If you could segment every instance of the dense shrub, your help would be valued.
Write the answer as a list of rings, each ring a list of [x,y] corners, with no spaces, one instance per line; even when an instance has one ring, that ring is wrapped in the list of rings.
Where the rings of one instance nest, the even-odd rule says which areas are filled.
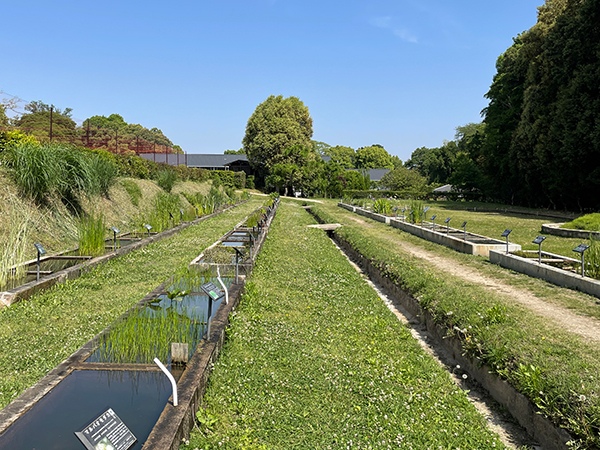
[[[167,192],[171,192],[173,186],[177,180],[177,176],[175,172],[171,170],[167,169],[163,169],[158,173],[157,182],[158,185]]]

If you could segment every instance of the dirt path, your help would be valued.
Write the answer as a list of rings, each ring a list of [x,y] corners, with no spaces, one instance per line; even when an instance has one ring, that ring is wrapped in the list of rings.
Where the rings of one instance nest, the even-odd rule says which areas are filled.
[[[582,336],[588,341],[600,342],[600,321],[593,318],[577,315],[565,308],[551,304],[539,298],[532,293],[512,286],[482,275],[472,268],[461,264],[455,260],[437,255],[414,245],[393,238],[389,235],[388,240],[401,247],[412,256],[426,260],[437,269],[475,284],[483,285],[490,290],[506,296],[543,317],[547,317],[567,331]]]

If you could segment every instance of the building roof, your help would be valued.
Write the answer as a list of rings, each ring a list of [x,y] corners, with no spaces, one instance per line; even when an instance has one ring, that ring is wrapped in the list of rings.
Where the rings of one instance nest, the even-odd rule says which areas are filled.
[[[380,181],[383,176],[389,172],[390,172],[390,169],[369,169],[368,171],[369,177],[371,181]],[[346,169],[348,170],[355,171],[359,172],[361,170],[357,169]]]
[[[231,155],[229,154],[187,154],[187,165],[190,167],[223,167],[231,165],[235,163],[240,164],[247,164],[248,160],[246,155],[238,154]]]
[[[453,190],[453,186],[449,184],[447,184],[442,186],[441,186],[433,190],[434,193],[447,193],[452,191]]]

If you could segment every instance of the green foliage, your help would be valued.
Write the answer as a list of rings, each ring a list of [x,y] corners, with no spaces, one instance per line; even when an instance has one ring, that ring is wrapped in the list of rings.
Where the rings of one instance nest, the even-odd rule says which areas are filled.
[[[23,263],[27,260],[27,251],[30,245],[33,222],[32,217],[32,213],[29,207],[13,195],[7,195],[4,202],[0,206],[0,216],[2,219],[3,226],[0,232],[0,290],[4,287],[10,278],[20,278],[24,276],[27,268]]]
[[[600,231],[600,213],[593,213],[585,215],[562,225],[561,224],[561,228],[572,229],[584,230],[591,231]]]
[[[246,181],[246,188],[250,189],[254,189],[255,187],[255,179],[254,175],[248,175]]]
[[[590,236],[589,244],[590,246],[585,255],[586,271],[586,275],[596,279],[600,279],[600,237]]]
[[[376,144],[368,147],[362,147],[356,150],[355,157],[355,166],[359,169],[370,169],[381,168],[394,169],[394,163],[391,156],[382,146]]]
[[[76,124],[71,118],[71,109],[67,108],[63,111],[51,105],[47,105],[40,101],[34,101],[25,106],[26,113],[25,113],[13,123],[23,131],[40,139],[50,139],[50,124],[52,118],[52,137],[68,137],[76,135]]]
[[[414,169],[424,177],[425,177],[428,183],[437,183],[446,184],[448,180],[453,172],[454,161],[458,151],[458,147],[456,141],[446,141],[442,147],[434,148],[428,148],[424,147],[417,149],[411,154],[411,158],[406,161],[405,167],[409,169]]]
[[[224,153],[225,155],[229,155],[240,154],[245,155],[245,149],[243,148],[238,149],[240,150],[225,150]]]
[[[104,253],[105,247],[106,225],[102,214],[90,214],[81,217],[78,226],[79,254],[84,255],[99,256]]]
[[[139,202],[143,195],[141,189],[138,184],[134,181],[130,179],[124,179],[120,181],[122,185],[126,190],[130,197],[131,201],[134,206],[139,206]]]
[[[431,193],[431,189],[427,184],[426,179],[415,170],[411,170],[405,167],[398,167],[383,176],[380,182],[381,186],[388,190],[394,191],[398,192],[400,197],[405,198],[423,198]]]
[[[600,12],[594,0],[572,1],[548,1],[540,10],[537,24],[514,40],[514,44],[498,58],[496,75],[486,97],[491,101],[484,111],[486,128],[484,151],[476,161],[488,185],[487,193],[491,198],[524,205],[574,209],[597,209],[600,205],[596,192],[600,185],[600,135],[599,131],[600,103],[590,100],[598,98],[600,81],[600,31],[596,25],[600,20]]]
[[[348,169],[355,168],[356,166],[355,159],[356,161],[356,152],[353,148],[349,147],[341,146],[337,146],[333,147],[330,147],[323,150],[323,154],[328,156],[332,159],[330,160],[337,163],[343,168]]]
[[[174,145],[163,133],[160,129],[156,128],[149,129],[139,124],[129,124],[118,114],[112,114],[109,116],[92,116],[84,121],[81,128],[82,134],[87,128],[89,123],[92,134],[95,139],[102,138],[114,139],[115,135],[115,131],[118,133],[119,139],[135,141],[137,139],[150,143],[181,151],[179,147]],[[114,140],[112,144],[114,148]]]
[[[164,169],[158,173],[157,184],[164,190],[168,193],[170,193],[172,188],[177,180],[177,175],[172,170]]]
[[[34,145],[38,143],[34,136],[28,135],[18,130],[10,130],[8,131],[0,131],[0,153],[7,148],[6,147],[10,145],[25,144],[25,143]]]
[[[376,200],[373,205],[373,211],[376,213],[386,215],[390,215],[392,211],[392,205],[389,199],[383,198]]]
[[[259,105],[249,119],[246,128],[245,135],[242,142],[249,161],[254,170],[263,178],[267,176],[275,164],[285,162],[280,159],[285,150],[295,145],[311,148],[312,128],[312,119],[309,114],[308,108],[296,97],[283,98],[282,96],[271,96]]]
[[[20,192],[38,203],[42,203],[52,194],[63,189],[66,178],[66,168],[62,157],[63,155],[62,148],[55,145],[37,144],[28,142],[8,147],[5,153],[5,159],[10,169],[10,174]]]

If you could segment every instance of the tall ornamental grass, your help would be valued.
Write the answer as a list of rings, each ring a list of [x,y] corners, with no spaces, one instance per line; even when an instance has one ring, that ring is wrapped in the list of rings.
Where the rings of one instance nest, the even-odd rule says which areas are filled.
[[[30,236],[32,224],[31,210],[13,195],[7,196],[0,208],[0,222],[7,224],[3,229],[7,231],[0,235],[0,289],[4,287],[10,278],[20,278],[25,276],[26,268],[23,264],[26,260],[27,256],[27,250],[30,246]]]
[[[32,199],[39,204],[45,203],[49,196],[57,194],[64,199],[72,201],[80,194],[91,196],[100,195],[107,195],[110,188],[115,181],[117,174],[117,168],[113,161],[101,155],[62,144],[41,144],[25,142],[9,146],[4,153],[3,158],[9,168],[10,174],[21,194]]]
[[[80,219],[78,228],[79,250],[79,255],[84,255],[99,256],[103,254],[105,249],[105,243],[106,227],[103,215],[88,214]]]

